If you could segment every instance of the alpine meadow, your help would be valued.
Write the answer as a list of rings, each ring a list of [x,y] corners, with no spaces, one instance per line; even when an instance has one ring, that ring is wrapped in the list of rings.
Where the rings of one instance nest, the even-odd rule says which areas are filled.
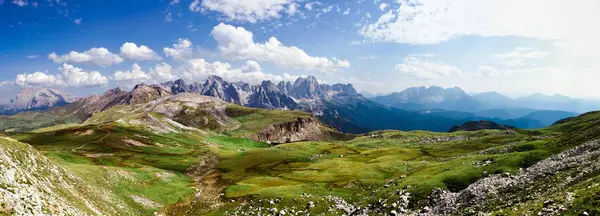
[[[238,216],[253,215],[386,215],[390,216],[503,215],[600,215],[600,75],[600,29],[594,27],[600,18],[600,1],[520,0],[345,0],[320,1],[304,0],[139,0],[122,1],[26,0],[0,0],[0,215],[152,215],[175,216],[216,215]]]

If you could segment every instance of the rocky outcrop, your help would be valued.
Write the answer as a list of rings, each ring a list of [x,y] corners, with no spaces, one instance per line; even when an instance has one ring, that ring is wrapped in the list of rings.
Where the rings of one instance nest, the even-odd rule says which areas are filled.
[[[440,189],[434,190],[431,196],[431,203],[432,210],[429,215],[465,215],[475,212],[486,211],[490,212],[499,208],[510,206],[527,201],[545,199],[553,193],[568,187],[572,184],[590,178],[600,170],[600,164],[596,161],[600,155],[600,143],[597,139],[585,143],[539,162],[514,174],[506,173],[493,175],[479,180],[461,191],[455,193]],[[562,215],[555,212],[551,214],[537,214],[540,215]],[[567,208],[568,203],[563,203]]]
[[[101,192],[101,189],[87,184],[69,171],[55,164],[30,146],[5,137],[0,137],[0,215],[118,215],[123,209],[116,209],[117,204],[123,200],[115,199],[115,196]]]
[[[295,121],[286,122],[275,124],[265,128],[250,138],[254,140],[268,143],[277,144],[293,142],[300,141],[315,141],[320,139],[322,134],[321,127],[319,121],[313,118],[302,118],[298,117]]]
[[[114,101],[114,103],[119,105],[124,104],[130,105],[131,104],[141,104],[146,103],[159,98],[172,95],[172,94],[165,89],[159,86],[140,84],[134,87],[131,92]]]
[[[462,131],[474,131],[486,129],[490,129],[507,130],[513,129],[516,127],[506,125],[502,125],[494,122],[492,121],[482,120],[480,121],[471,121],[467,122],[460,126],[456,125],[452,127],[449,131],[449,132]]]

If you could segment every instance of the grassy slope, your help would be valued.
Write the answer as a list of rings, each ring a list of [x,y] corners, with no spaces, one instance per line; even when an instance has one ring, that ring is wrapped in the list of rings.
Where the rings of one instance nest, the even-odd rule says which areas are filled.
[[[192,177],[185,175],[187,168],[200,162],[200,158],[208,154],[216,154],[219,158],[219,185],[224,186],[224,200],[233,199],[237,202],[222,205],[212,214],[219,214],[232,209],[243,200],[278,197],[283,199],[282,204],[303,207],[307,203],[293,201],[303,194],[311,194],[315,201],[327,195],[336,195],[349,200],[375,200],[398,189],[408,187],[415,200],[425,199],[434,188],[445,188],[452,191],[460,190],[484,176],[484,172],[491,173],[513,172],[575,145],[600,136],[600,113],[590,113],[560,125],[538,130],[517,130],[515,135],[507,136],[500,131],[457,132],[452,134],[421,131],[406,132],[396,131],[379,131],[374,138],[369,135],[361,136],[348,141],[304,142],[285,144],[273,147],[239,137],[254,133],[271,124],[293,120],[299,116],[310,117],[309,113],[286,111],[269,111],[231,106],[227,110],[228,115],[243,124],[239,129],[222,134],[167,134],[157,135],[140,129],[123,127],[113,123],[107,124],[48,128],[31,133],[14,134],[13,138],[29,143],[48,157],[62,165],[92,185],[106,189],[123,200],[128,208],[140,215],[148,215],[172,204],[190,202],[194,194]],[[597,178],[572,186],[580,195],[574,201],[579,210],[597,211]],[[133,200],[132,195],[144,197],[159,205],[152,207],[143,206]],[[397,184],[387,188],[381,187],[393,179]],[[540,202],[532,202],[530,208],[540,206]],[[450,141],[430,142],[437,139],[445,139]],[[179,212],[176,208],[166,213]],[[314,212],[324,210],[315,207]]]
[[[242,123],[241,127],[234,131],[226,133],[231,136],[244,137],[260,131],[267,126],[279,123],[291,121],[295,121],[299,117],[307,118],[312,117],[311,113],[300,111],[269,110],[250,108],[240,106],[236,105],[229,105],[226,110],[227,116],[231,117]]]

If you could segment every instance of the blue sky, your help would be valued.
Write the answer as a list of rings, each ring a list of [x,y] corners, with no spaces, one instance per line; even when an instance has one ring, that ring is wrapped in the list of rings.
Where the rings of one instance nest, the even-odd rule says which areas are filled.
[[[56,0],[0,0],[0,91],[9,92],[24,86],[41,86],[63,89],[78,95],[99,93],[116,86],[128,88],[139,82],[154,83],[180,78],[190,81],[202,81],[209,75],[219,75],[231,80],[242,80],[256,83],[263,79],[292,80],[298,76],[313,75],[327,83],[353,83],[358,90],[379,93],[400,91],[407,87],[438,85],[445,87],[459,86],[469,92],[496,91],[515,96],[539,92],[572,96],[600,98],[600,89],[594,80],[600,79],[597,49],[600,35],[593,21],[599,18],[600,3],[593,0],[580,0],[570,5],[558,0],[505,1],[447,0],[404,0],[312,1],[290,0],[186,0],[78,1]]]

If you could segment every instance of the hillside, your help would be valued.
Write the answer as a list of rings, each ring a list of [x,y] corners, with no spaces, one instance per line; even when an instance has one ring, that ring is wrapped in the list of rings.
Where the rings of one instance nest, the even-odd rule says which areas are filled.
[[[11,137],[31,145],[51,160],[45,164],[58,164],[90,187],[103,191],[112,199],[124,203],[124,209],[117,210],[132,215],[148,215],[157,212],[168,215],[227,215],[268,214],[286,212],[346,214],[353,212],[370,215],[395,212],[461,215],[471,211],[496,214],[536,214],[550,210],[565,215],[577,215],[584,211],[593,214],[600,210],[591,202],[600,188],[593,185],[600,182],[594,159],[598,151],[599,127],[594,122],[600,121],[599,113],[588,113],[548,128],[533,130],[513,130],[509,132],[497,130],[463,131],[448,133],[417,131],[408,132],[388,130],[359,135],[343,135],[323,126],[308,113],[296,111],[253,109],[226,103],[211,97],[183,93],[139,104],[119,105],[95,114],[83,124],[60,125],[24,133],[9,133]],[[485,188],[495,188],[498,192],[492,197]],[[517,208],[506,208],[507,203],[521,203]],[[563,195],[568,192],[576,199],[566,199]],[[530,196],[518,196],[517,188]],[[58,198],[70,200],[69,196],[58,194]],[[540,185],[547,189],[542,192],[536,192]],[[65,203],[77,207],[77,202]],[[544,205],[550,199],[553,203]]]
[[[462,125],[457,125],[452,127],[448,132],[465,131],[475,131],[487,129],[496,130],[506,130],[515,129],[515,127],[514,126],[504,125],[499,124],[492,121],[482,120],[480,121],[471,121],[467,122]]]

